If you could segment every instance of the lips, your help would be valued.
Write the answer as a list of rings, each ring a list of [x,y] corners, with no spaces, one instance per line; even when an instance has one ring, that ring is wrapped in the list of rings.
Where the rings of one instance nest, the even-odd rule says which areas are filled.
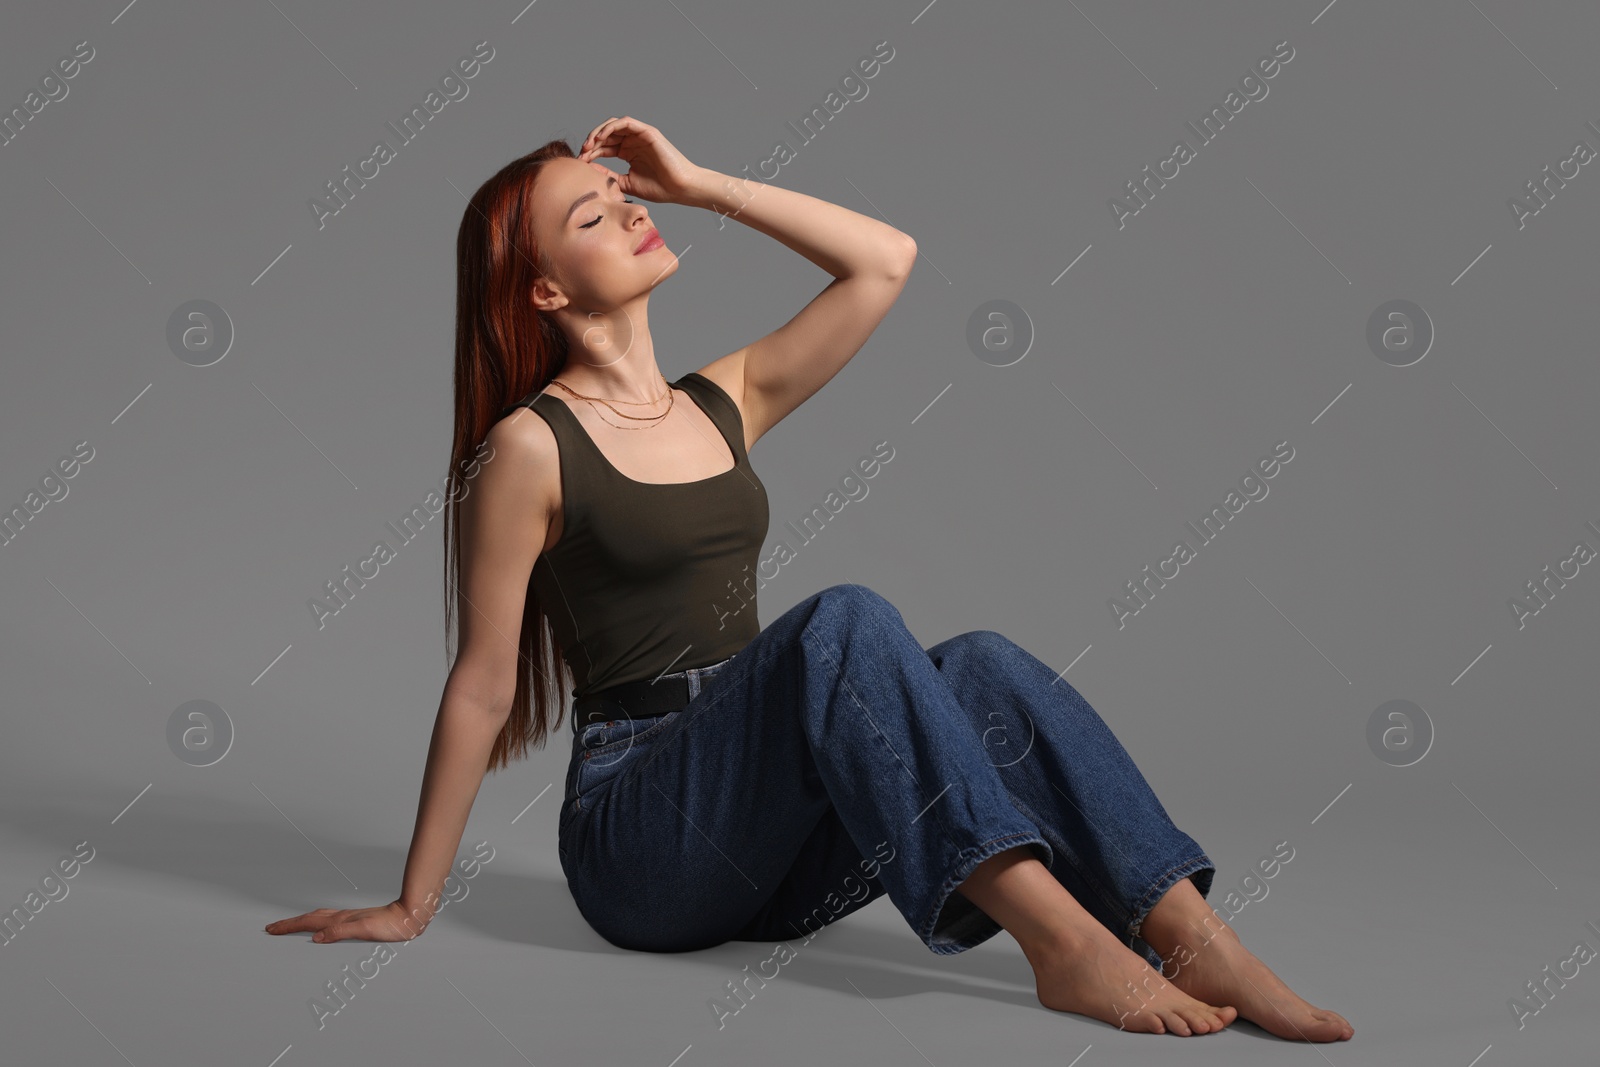
[[[642,254],[664,246],[664,242],[656,229],[652,228],[649,233],[635,250],[634,255]]]

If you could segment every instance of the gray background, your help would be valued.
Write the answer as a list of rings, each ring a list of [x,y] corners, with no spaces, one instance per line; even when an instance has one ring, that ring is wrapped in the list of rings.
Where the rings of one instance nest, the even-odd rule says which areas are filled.
[[[96,855],[0,954],[8,1059],[80,1064],[1075,1062],[1506,1064],[1568,1062],[1600,990],[1588,966],[1519,1031],[1507,1002],[1600,925],[1593,809],[1596,588],[1589,566],[1520,630],[1507,602],[1597,526],[1593,259],[1600,179],[1585,169],[1520,230],[1506,202],[1600,123],[1593,5],[1427,2],[758,5],[686,0],[663,4],[227,5],[145,2],[12,6],[0,34],[0,107],[8,111],[80,39],[97,55],[1,154],[6,388],[0,398],[0,503],[9,511],[82,439],[96,455],[0,553],[5,717],[2,907],[9,911],[82,839]],[[829,583],[861,581],[890,598],[925,645],[979,627],[1002,631],[1067,675],[1114,727],[1175,818],[1220,864],[1213,903],[1284,839],[1297,854],[1232,923],[1300,994],[1351,1019],[1355,1040],[1312,1050],[1245,1025],[1179,1044],[1039,1007],[1026,963],[1007,934],[959,957],[933,957],[886,899],[824,931],[720,1031],[708,1003],[774,946],[742,942],[679,957],[619,952],[587,929],[565,888],[554,847],[566,742],[486,779],[464,838],[497,850],[469,890],[319,1032],[306,1002],[374,946],[269,938],[263,924],[313,907],[382,904],[397,893],[445,663],[440,525],[431,526],[321,631],[305,605],[441,481],[449,455],[455,232],[466,194],[512,156],[626,113],[658,126],[693,162],[733,174],[787,140],[797,153],[772,181],[886,220],[917,238],[921,256],[901,300],[843,373],[753,450],[772,499],[773,542],[882,439],[896,457],[761,595],[762,624]],[[683,265],[651,305],[660,363],[675,378],[779,326],[827,283],[827,275],[766,236],[692,208],[651,210]],[[1107,204],[1285,38],[1297,53],[1215,140],[1120,231]],[[1124,629],[1107,606],[1282,439],[1296,458]],[[496,56],[323,230],[306,206],[483,39]],[[225,359],[195,368],[167,347],[167,318],[193,298],[220,304],[238,332]],[[1397,369],[1367,347],[1367,318],[1392,298],[1419,304],[1437,331],[1426,358]],[[196,769],[168,750],[168,718],[196,698],[223,707],[237,732],[225,759]],[[1395,698],[1416,702],[1436,731],[1425,759],[1397,768],[1367,744],[1368,719]],[[1022,307],[1033,331],[1026,358],[997,368],[967,347],[969,317],[994,298]],[[789,129],[884,39],[896,54],[810,144]]]

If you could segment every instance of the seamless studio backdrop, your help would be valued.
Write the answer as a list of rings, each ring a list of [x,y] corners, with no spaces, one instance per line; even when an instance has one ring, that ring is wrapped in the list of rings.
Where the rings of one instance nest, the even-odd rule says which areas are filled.
[[[398,893],[431,729],[446,678],[441,501],[449,449],[456,229],[468,194],[508,159],[621,114],[655,125],[697,165],[796,189],[886,221],[916,238],[920,257],[899,302],[847,368],[750,452],[772,500],[757,610],[762,624],[824,586],[856,581],[892,600],[924,646],[968,630],[997,629],[1064,674],[1115,730],[1173,817],[1219,864],[1210,902],[1298,993],[1351,1019],[1355,1040],[1321,1050],[1334,1063],[1570,1063],[1600,995],[1593,771],[1600,538],[1594,237],[1600,216],[1599,14],[1583,3],[1311,3],[673,4],[143,4],[12,6],[0,38],[0,239],[6,387],[0,394],[1,958],[8,1062],[93,1064],[1065,1062],[1146,1063],[1158,1041],[1039,1006],[1026,962],[1007,934],[954,958],[930,955],[885,900],[789,947],[737,942],[678,957],[621,952],[583,924],[556,861],[556,823],[569,737],[486,779],[466,829],[449,904],[421,939],[387,947],[266,936],[264,923],[312,908],[378,905]],[[651,206],[680,267],[649,308],[661,368],[673,379],[776,329],[828,283],[826,273],[750,227],[690,207]],[[1183,1044],[1186,1063],[1253,1064],[1310,1056],[1244,1024]]]

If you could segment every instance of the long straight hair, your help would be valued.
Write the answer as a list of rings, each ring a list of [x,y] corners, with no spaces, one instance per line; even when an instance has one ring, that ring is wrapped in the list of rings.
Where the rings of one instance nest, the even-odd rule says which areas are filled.
[[[447,661],[453,661],[458,627],[454,624],[460,575],[459,501],[467,492],[466,482],[476,473],[482,444],[503,409],[548,384],[567,362],[568,344],[564,333],[529,300],[535,280],[549,272],[550,259],[538,248],[533,235],[533,185],[543,163],[553,158],[577,158],[568,141],[557,139],[509,163],[482,184],[471,197],[460,222],[457,239],[458,272],[454,372],[455,415],[445,515],[445,605]],[[560,729],[572,673],[558,652],[548,618],[529,580],[518,641],[517,679],[511,712],[491,751],[487,769],[491,772],[527,755],[529,746],[544,747],[552,728]]]

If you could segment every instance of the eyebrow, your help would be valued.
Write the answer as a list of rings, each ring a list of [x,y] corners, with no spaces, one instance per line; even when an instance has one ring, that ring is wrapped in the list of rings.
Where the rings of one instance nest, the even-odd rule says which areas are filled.
[[[584,203],[599,196],[596,191],[589,191],[576,198],[569,207],[563,222],[569,221],[573,213]],[[617,184],[616,176],[607,176],[607,191],[612,186]]]

